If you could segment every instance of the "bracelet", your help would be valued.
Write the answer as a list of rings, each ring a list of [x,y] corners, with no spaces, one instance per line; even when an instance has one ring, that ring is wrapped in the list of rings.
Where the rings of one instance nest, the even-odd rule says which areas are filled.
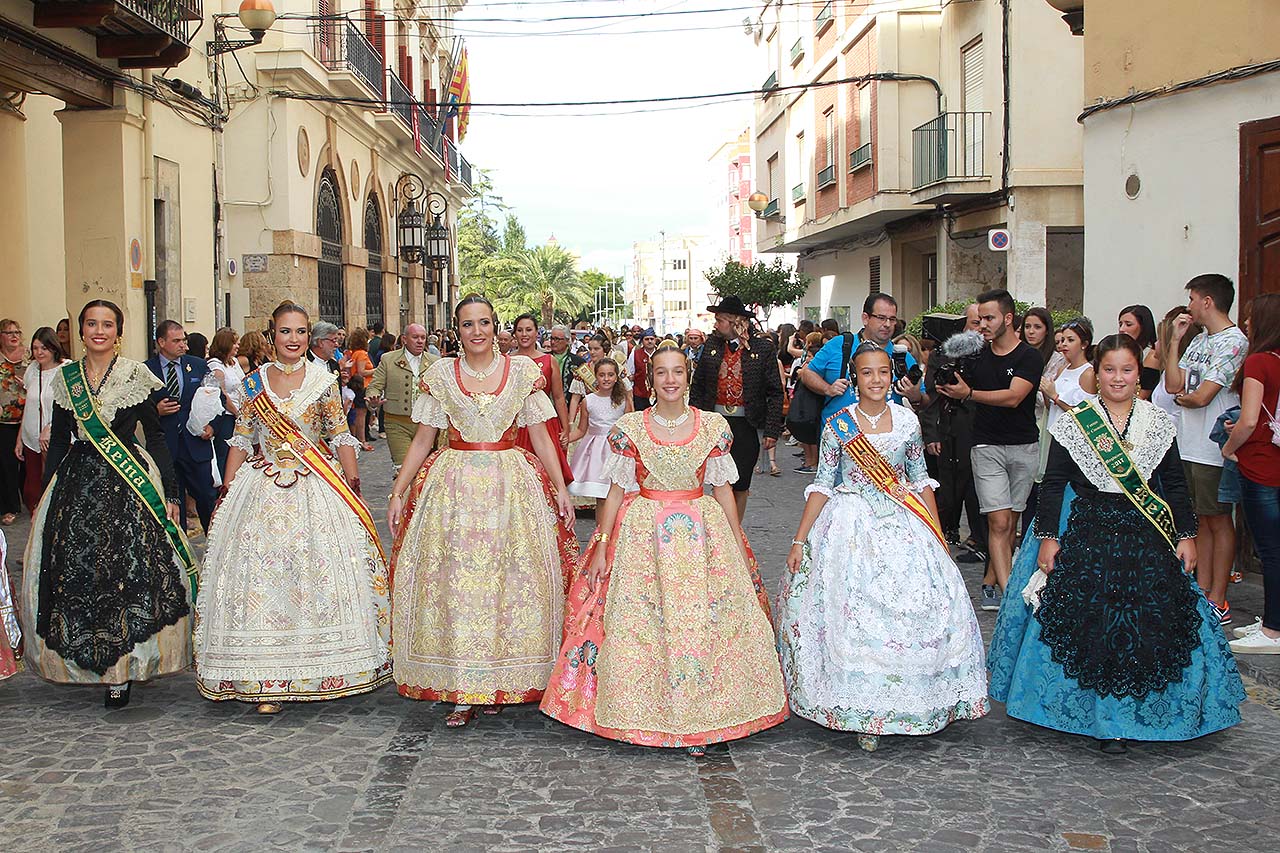
[[[798,545],[803,547],[805,543],[804,541],[793,539],[790,544],[794,546]]]
[[[973,389],[971,388],[969,392],[962,402],[967,402],[972,399],[973,395]]]
[[[596,541],[602,544],[604,544],[608,542],[611,536],[607,533],[598,531],[596,534]]]
[[[388,494],[388,500],[396,499],[397,500],[402,498],[404,494],[393,491]]]

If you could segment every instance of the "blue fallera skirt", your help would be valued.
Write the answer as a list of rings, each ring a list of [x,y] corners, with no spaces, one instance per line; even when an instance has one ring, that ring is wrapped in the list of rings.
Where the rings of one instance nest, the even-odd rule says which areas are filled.
[[[1147,521],[1119,495],[1091,495],[1088,499],[1076,498],[1068,487],[1060,522],[1061,554],[1049,582],[1042,591],[1040,612],[1033,612],[1020,595],[1037,569],[1039,543],[1032,525],[1017,556],[998,617],[988,656],[990,697],[1005,703],[1009,716],[1055,730],[1097,738],[1160,741],[1189,740],[1233,726],[1242,720],[1238,706],[1245,698],[1241,678],[1219,622],[1193,577],[1170,569],[1171,551]]]

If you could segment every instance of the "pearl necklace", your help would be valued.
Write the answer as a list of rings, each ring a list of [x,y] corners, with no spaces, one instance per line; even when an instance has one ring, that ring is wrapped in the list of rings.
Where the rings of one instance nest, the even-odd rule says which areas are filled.
[[[873,416],[869,414],[857,404],[855,404],[855,411],[859,414],[869,423],[872,430],[878,430],[878,423],[889,411],[887,404],[884,409],[878,414]]]
[[[687,406],[679,417],[669,420],[658,414],[656,411],[649,410],[653,421],[667,429],[669,437],[673,436],[676,429],[688,420],[691,411]]]
[[[306,357],[299,359],[291,364],[285,364],[279,361],[274,361],[274,365],[283,375],[290,375],[304,368],[306,361]]]
[[[483,381],[493,374],[501,360],[496,354],[486,369],[479,370],[475,369],[470,366],[465,356],[459,358],[461,370],[466,374],[480,381]]]

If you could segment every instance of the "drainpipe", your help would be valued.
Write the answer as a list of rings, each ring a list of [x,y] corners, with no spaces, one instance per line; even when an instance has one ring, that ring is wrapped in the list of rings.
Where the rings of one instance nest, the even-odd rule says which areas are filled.
[[[1003,146],[1001,188],[1002,193],[1007,199],[1009,187],[1009,174],[1011,125],[1010,80],[1010,27],[1011,7],[1010,0],[1001,0],[1002,20],[1002,57],[1003,115],[1002,140]]]
[[[156,280],[155,245],[155,210],[154,144],[152,118],[152,97],[144,92],[154,86],[152,69],[142,69],[142,103],[143,137],[141,170],[142,186],[140,194],[142,233],[139,237],[142,252],[144,281]],[[144,355],[149,355],[151,344],[144,341]]]

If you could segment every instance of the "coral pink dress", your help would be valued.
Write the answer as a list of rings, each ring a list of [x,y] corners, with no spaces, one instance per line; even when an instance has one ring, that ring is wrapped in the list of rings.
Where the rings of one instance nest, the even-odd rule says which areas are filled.
[[[681,442],[664,441],[653,434],[648,411],[622,415],[608,437],[614,455],[608,465],[610,480],[628,490],[607,545],[610,574],[599,590],[589,591],[586,577],[596,544],[585,552],[568,596],[565,639],[541,704],[543,712],[566,724],[607,738],[648,746],[689,747],[741,738],[783,722],[789,714],[764,591],[750,547],[737,536],[718,500],[703,492],[703,484],[720,485],[736,481],[737,469],[728,452],[733,438],[723,416],[693,409],[694,430]]]
[[[573,474],[565,451],[560,442],[562,432],[559,418],[552,407],[553,416],[545,422],[547,431],[553,441],[566,486],[574,481]],[[553,399],[551,392],[552,382],[562,382],[556,361],[551,354],[542,353],[531,360],[540,367],[544,381],[544,387],[548,400]],[[535,450],[529,436],[529,427],[521,426],[516,441],[518,446],[534,454]]]

